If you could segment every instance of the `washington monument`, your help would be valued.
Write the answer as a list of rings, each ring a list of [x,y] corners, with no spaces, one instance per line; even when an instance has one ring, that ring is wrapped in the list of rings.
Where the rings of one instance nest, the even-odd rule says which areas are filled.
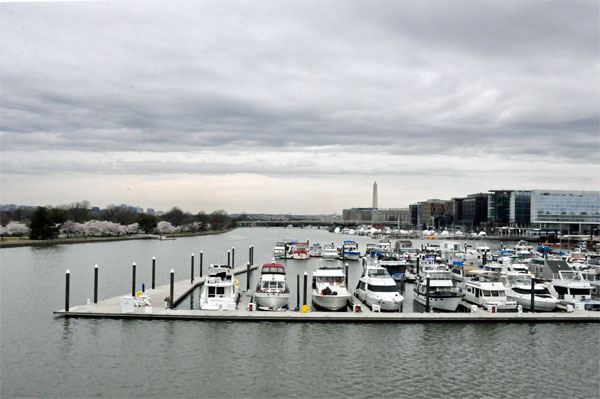
[[[372,208],[377,209],[378,207],[377,187],[377,184],[378,183],[374,182],[373,187],[373,195]]]

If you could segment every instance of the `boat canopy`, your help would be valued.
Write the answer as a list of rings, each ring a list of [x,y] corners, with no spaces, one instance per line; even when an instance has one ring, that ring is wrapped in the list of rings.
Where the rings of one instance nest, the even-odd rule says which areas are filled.
[[[285,269],[283,265],[281,264],[264,264],[261,271],[262,274],[285,274]]]

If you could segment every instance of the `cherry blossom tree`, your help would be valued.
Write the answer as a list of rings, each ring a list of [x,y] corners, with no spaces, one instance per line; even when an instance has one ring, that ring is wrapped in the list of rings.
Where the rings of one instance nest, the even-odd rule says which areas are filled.
[[[163,221],[159,222],[155,230],[157,232],[160,234],[168,234],[172,233],[176,230],[175,229],[170,222]]]

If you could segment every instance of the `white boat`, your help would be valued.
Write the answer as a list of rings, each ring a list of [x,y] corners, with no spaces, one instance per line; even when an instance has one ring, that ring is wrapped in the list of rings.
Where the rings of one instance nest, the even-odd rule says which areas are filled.
[[[287,244],[284,242],[277,242],[273,250],[273,256],[276,258],[284,258],[287,250]]]
[[[495,281],[488,271],[480,271],[477,276],[469,280],[465,281],[465,287],[462,291],[465,300],[489,310],[504,311],[511,311],[516,309],[517,305],[516,301],[507,298],[506,289],[503,283],[499,281]]]
[[[427,278],[429,278],[429,303],[431,308],[447,311],[456,311],[462,298],[453,286],[452,273],[445,268],[436,268],[426,269],[420,272],[414,290],[414,299],[419,303],[426,306],[427,300]]]
[[[226,265],[213,265],[211,264],[208,269],[207,276],[202,288],[200,299],[200,310],[236,310],[240,295],[239,285],[238,281],[234,279],[234,274],[232,269]]]
[[[583,278],[581,271],[571,270],[559,270],[554,276],[549,287],[550,294],[559,300],[562,305],[570,305],[577,309],[585,309],[592,299],[592,287],[589,281]]]
[[[507,272],[503,277],[503,282],[507,291],[507,298],[516,301],[517,305],[521,305],[525,309],[531,309],[532,279],[530,275],[516,272]],[[534,281],[534,305],[535,311],[552,311],[556,309],[558,305],[558,300],[551,295],[546,285]]]
[[[389,239],[380,239],[377,245],[377,249],[384,251],[392,251],[392,244]]]
[[[399,311],[402,302],[404,298],[399,292],[395,282],[390,276],[387,270],[382,267],[374,266],[367,266],[354,292],[355,295],[368,306],[372,308],[373,305],[379,305],[381,310],[394,311]]]
[[[271,263],[262,265],[260,280],[257,285],[254,297],[259,308],[269,310],[274,310],[286,307],[289,303],[290,293],[289,288],[285,280],[286,275],[284,266],[280,264]]]
[[[337,260],[339,255],[336,247],[333,243],[331,244],[326,244],[323,249],[322,254],[322,258],[325,259],[335,259]]]
[[[312,257],[321,257],[322,255],[323,249],[319,243],[316,243],[312,245],[309,250],[309,256]]]
[[[350,240],[345,240],[343,244],[339,249],[339,258],[343,260],[358,260],[361,254],[358,248],[358,244],[354,241]]]
[[[312,302],[318,307],[328,310],[334,311],[346,308],[350,293],[347,288],[346,277],[341,267],[323,267],[314,271],[312,275]]]
[[[292,254],[292,259],[301,260],[302,260],[310,258],[308,254],[308,249],[305,247],[299,246],[298,245]]]

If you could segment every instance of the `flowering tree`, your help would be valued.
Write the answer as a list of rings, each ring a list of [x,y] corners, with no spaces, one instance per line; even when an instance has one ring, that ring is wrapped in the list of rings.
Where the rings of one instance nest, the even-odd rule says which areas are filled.
[[[172,233],[176,230],[175,229],[170,222],[163,221],[159,222],[155,230],[157,232],[160,234],[167,234]]]
[[[128,234],[135,234],[140,232],[141,231],[140,227],[138,223],[132,223],[134,224],[130,224],[125,227],[125,233]]]
[[[63,224],[60,229],[60,232],[67,235],[68,238],[71,235],[79,235],[83,234],[85,230],[83,225],[79,223],[75,222],[69,220],[64,223]]]
[[[29,229],[25,224],[18,222],[10,221],[6,226],[3,231],[2,235],[17,236],[22,237],[20,236],[25,235],[29,234]]]

